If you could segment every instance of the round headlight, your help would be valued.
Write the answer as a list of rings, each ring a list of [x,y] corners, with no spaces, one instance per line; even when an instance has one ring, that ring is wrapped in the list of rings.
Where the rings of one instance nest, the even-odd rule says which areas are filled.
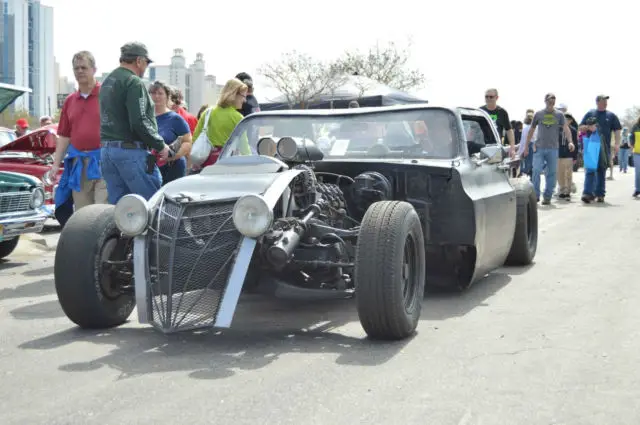
[[[262,197],[257,195],[247,195],[240,198],[234,206],[232,215],[234,224],[240,233],[251,238],[257,238],[266,232],[270,227],[273,221],[273,211]]]
[[[39,187],[36,187],[32,192],[30,202],[30,207],[36,209],[34,208],[39,208],[44,204],[45,200],[45,195],[43,189]]]
[[[293,160],[296,156],[298,152],[298,147],[297,143],[293,138],[289,137],[283,137],[278,141],[277,146],[277,152],[279,156],[287,160]]]
[[[276,152],[276,143],[272,138],[268,137],[264,137],[258,141],[257,146],[257,151],[259,155],[269,156],[273,157]]]
[[[121,198],[115,206],[114,217],[116,225],[121,232],[128,236],[136,236],[141,234],[145,231],[148,224],[150,215],[147,203],[145,199],[139,195],[135,194],[129,194]]]

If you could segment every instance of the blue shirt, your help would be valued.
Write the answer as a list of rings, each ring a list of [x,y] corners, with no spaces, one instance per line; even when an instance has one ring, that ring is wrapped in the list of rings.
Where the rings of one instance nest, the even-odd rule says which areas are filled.
[[[178,137],[186,134],[190,134],[190,129],[185,119],[173,110],[157,116],[156,117],[159,133],[164,140],[166,144],[172,144]],[[170,167],[172,168],[171,175],[175,178],[186,175],[186,158],[184,157],[170,163],[165,164],[161,167],[161,171]]]
[[[90,159],[87,164],[87,180],[97,180],[102,178],[100,168],[101,149],[97,149],[85,152],[76,149],[73,145],[69,144],[66,156],[63,163],[63,173],[60,179],[55,195],[55,204],[57,208],[66,202],[71,197],[72,191],[81,192],[81,185],[82,173],[84,165],[82,159],[86,157]],[[73,161],[76,158],[80,159],[74,165]]]
[[[598,120],[598,128],[603,139],[604,139],[607,150],[610,150],[611,146],[611,132],[623,129],[618,118],[613,112],[607,111],[600,111],[596,109],[593,109],[586,113],[581,122],[580,125],[586,125],[587,118],[594,117]]]

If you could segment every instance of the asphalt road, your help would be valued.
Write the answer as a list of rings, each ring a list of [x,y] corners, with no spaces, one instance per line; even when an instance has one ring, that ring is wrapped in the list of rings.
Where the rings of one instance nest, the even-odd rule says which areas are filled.
[[[616,174],[616,180],[608,183],[607,204],[584,206],[577,199],[540,208],[540,243],[535,265],[527,269],[501,269],[462,294],[426,298],[418,334],[412,340],[391,344],[373,343],[365,339],[351,302],[293,306],[259,299],[245,300],[237,314],[233,330],[167,336],[134,323],[106,332],[80,332],[65,318],[57,302],[52,277],[56,234],[51,232],[23,240],[15,256],[0,266],[0,425],[113,424],[312,424],[547,425],[553,424],[636,425],[640,422],[640,369],[637,364],[640,350],[640,295],[637,264],[640,229],[640,201],[631,200],[632,176]]]

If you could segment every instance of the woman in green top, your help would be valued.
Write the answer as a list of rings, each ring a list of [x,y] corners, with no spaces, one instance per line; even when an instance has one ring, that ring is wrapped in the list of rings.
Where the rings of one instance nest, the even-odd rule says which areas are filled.
[[[202,165],[202,168],[215,162],[221,148],[225,145],[236,126],[243,118],[242,114],[238,111],[242,106],[246,99],[248,88],[244,83],[235,78],[228,81],[223,88],[216,106],[207,110],[201,114],[193,135],[193,141],[197,140],[203,130],[207,115],[209,114],[209,119],[206,130],[207,137],[213,147],[211,155]],[[243,137],[239,147],[241,155],[250,155],[251,151],[249,147],[247,138]]]

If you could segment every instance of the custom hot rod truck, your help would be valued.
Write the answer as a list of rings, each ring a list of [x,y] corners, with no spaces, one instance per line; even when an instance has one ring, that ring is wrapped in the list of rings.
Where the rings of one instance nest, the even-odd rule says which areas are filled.
[[[462,290],[502,265],[530,265],[537,249],[537,202],[532,186],[527,179],[510,179],[509,171],[518,161],[507,158],[488,115],[479,109],[413,105],[342,110],[301,110],[256,113],[239,122],[216,163],[197,174],[168,183],[148,201],[136,195],[127,195],[115,205],[91,205],[74,214],[60,235],[55,262],[55,285],[61,306],[70,320],[83,328],[102,328],[123,325],[137,305],[138,320],[168,332],[204,327],[230,327],[242,290],[260,291],[291,298],[341,298],[354,296],[360,321],[368,336],[375,339],[402,339],[413,335],[419,321],[425,288],[442,287]],[[248,143],[255,154],[240,156],[240,145]]]

